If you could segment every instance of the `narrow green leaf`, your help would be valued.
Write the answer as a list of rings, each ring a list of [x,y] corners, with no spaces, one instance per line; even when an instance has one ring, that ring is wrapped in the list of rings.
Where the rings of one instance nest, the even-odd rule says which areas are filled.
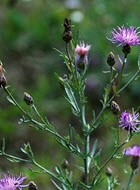
[[[90,156],[93,158],[94,155],[97,147],[98,142],[97,138],[93,144]]]
[[[7,99],[11,104],[16,105],[14,101],[12,100],[10,96],[7,96]]]

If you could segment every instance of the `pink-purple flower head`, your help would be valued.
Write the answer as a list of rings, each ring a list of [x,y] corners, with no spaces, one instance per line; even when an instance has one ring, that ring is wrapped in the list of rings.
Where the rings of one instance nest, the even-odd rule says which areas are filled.
[[[83,56],[87,55],[91,47],[90,45],[86,45],[84,42],[80,42],[79,46],[78,43],[75,49],[75,51],[78,55]]]
[[[113,43],[118,43],[118,46],[123,46],[127,45],[131,46],[136,45],[140,45],[140,31],[137,30],[140,28],[140,27],[136,27],[138,28],[132,26],[128,27],[121,26],[120,28],[118,25],[117,29],[114,28],[111,32],[113,37],[111,39],[107,38]]]
[[[129,147],[123,150],[123,154],[128,156],[139,157],[140,157],[140,146],[136,145],[131,146],[133,147]]]
[[[80,44],[76,46],[75,50],[76,56],[76,62],[77,68],[79,71],[84,68],[84,66],[88,64],[88,53],[91,47],[90,45],[86,45],[84,42],[80,42]]]
[[[0,180],[0,190],[18,190],[16,189],[22,190],[22,188],[29,186],[27,185],[22,185],[23,181],[27,178],[26,177],[22,177],[21,175],[17,177],[13,175],[7,174],[9,175],[2,175],[2,178]]]
[[[140,113],[131,113],[133,114],[126,112],[126,110],[122,112],[119,120],[119,127],[120,127],[127,130],[130,134],[131,131],[138,132],[139,130],[138,125],[140,124],[140,120],[138,120],[139,114]]]

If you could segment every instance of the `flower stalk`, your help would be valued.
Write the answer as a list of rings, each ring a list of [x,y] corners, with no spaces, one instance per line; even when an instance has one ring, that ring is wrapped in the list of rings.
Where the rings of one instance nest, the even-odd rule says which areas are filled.
[[[133,177],[135,173],[135,170],[132,170],[129,178],[127,186],[126,186],[125,190],[128,190],[132,181]]]

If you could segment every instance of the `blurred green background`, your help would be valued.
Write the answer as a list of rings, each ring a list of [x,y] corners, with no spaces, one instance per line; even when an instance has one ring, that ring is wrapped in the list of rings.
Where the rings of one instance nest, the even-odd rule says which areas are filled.
[[[89,62],[90,62],[87,82],[86,93],[88,100],[87,115],[89,122],[92,117],[93,108],[98,113],[101,108],[100,100],[109,76],[101,72],[108,69],[106,62],[107,56],[111,50],[115,55],[122,55],[121,48],[117,48],[116,45],[110,43],[105,37],[111,37],[110,30],[115,27],[125,24],[132,25],[138,27],[140,24],[140,13],[139,9],[140,5],[140,1],[134,0],[119,0],[117,1],[107,0],[31,0],[0,0],[0,58],[3,63],[6,70],[6,76],[13,93],[21,105],[26,109],[28,108],[23,101],[23,93],[27,92],[33,96],[36,105],[39,109],[41,113],[54,123],[60,133],[67,136],[69,123],[73,126],[77,132],[81,134],[80,123],[75,116],[72,115],[70,107],[64,97],[64,91],[58,83],[54,75],[55,72],[62,76],[68,73],[62,59],[53,48],[57,48],[65,52],[65,43],[62,41],[63,21],[65,17],[71,18],[74,27],[72,28],[74,37],[79,30],[79,38],[92,46],[89,56]],[[76,162],[81,162],[67,152],[49,135],[26,126],[18,125],[21,114],[16,108],[7,102],[4,91],[0,88],[0,140],[6,138],[6,148],[7,152],[15,155],[23,156],[20,152],[20,147],[29,141],[36,156],[38,161],[47,168],[53,170],[55,165],[60,164],[65,157],[69,162],[69,169],[73,169],[74,181],[81,175],[75,166]],[[34,173],[27,169],[32,166],[24,164],[14,164],[0,157],[0,172],[4,172],[9,171],[15,174],[22,173],[27,176],[27,181],[32,180],[36,182],[40,189],[55,189],[52,184],[49,175]],[[92,135],[92,143],[95,139],[99,140],[98,148],[102,148],[102,163],[113,150],[113,136],[112,127],[117,127],[113,116]],[[121,110],[130,110],[133,106],[136,110],[139,106],[139,93],[140,95],[139,80],[125,90],[117,100],[120,104]],[[128,157],[121,160],[113,160],[109,165],[113,170],[113,174],[118,175],[118,179],[124,186],[128,178],[130,170]],[[129,60],[126,68],[127,72],[134,72],[137,68],[137,63],[139,47],[133,47],[132,52],[129,56]],[[139,190],[140,175],[138,173],[134,179],[134,184],[130,190]],[[130,144],[139,144],[139,137],[136,136]],[[105,178],[103,186],[99,186],[98,189],[107,189]],[[117,60],[116,68],[120,69],[120,64]],[[124,131],[122,131],[122,137],[128,134]],[[129,76],[124,79],[125,83],[129,78]]]

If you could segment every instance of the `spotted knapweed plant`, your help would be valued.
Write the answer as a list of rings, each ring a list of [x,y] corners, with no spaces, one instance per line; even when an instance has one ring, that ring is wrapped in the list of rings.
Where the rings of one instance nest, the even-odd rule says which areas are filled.
[[[11,155],[5,152],[5,143],[4,139],[0,153],[0,155],[5,157],[14,162],[24,162],[29,163],[35,166],[45,173],[52,177],[52,182],[57,190],[72,190],[91,189],[95,190],[99,187],[110,190],[119,189],[128,190],[132,184],[133,177],[137,170],[138,166],[138,162],[140,155],[140,145],[134,145],[130,147],[125,144],[131,141],[140,130],[139,110],[137,111],[129,111],[125,110],[121,112],[120,107],[117,102],[121,95],[121,92],[127,88],[129,84],[138,79],[140,74],[140,61],[138,58],[138,65],[137,70],[133,75],[131,72],[131,76],[128,81],[124,84],[124,73],[127,62],[128,56],[131,52],[132,46],[140,45],[140,33],[139,28],[124,26],[113,29],[111,33],[112,37],[107,39],[113,43],[118,44],[118,48],[122,49],[123,58],[119,58],[121,65],[121,69],[119,70],[115,69],[116,59],[114,55],[111,51],[107,58],[107,62],[109,69],[110,78],[104,92],[103,99],[101,100],[102,108],[99,113],[93,114],[92,121],[87,121],[86,105],[88,101],[85,95],[86,80],[89,62],[88,64],[89,51],[92,47],[91,45],[77,39],[73,39],[73,35],[71,29],[71,21],[67,19],[64,19],[64,31],[62,37],[66,46],[66,51],[62,52],[57,49],[55,49],[60,55],[62,57],[67,68],[67,75],[64,77],[55,74],[58,81],[65,91],[66,98],[71,107],[72,112],[80,122],[82,134],[78,136],[78,133],[70,124],[67,136],[63,136],[57,132],[57,126],[55,126],[46,118],[42,116],[35,105],[34,100],[31,95],[25,92],[24,95],[24,100],[28,108],[38,116],[38,120],[35,119],[33,114],[27,110],[23,109],[16,100],[7,83],[4,71],[3,65],[0,66],[0,86],[6,94],[9,102],[17,107],[22,112],[22,117],[19,122],[20,124],[24,123],[33,127],[34,129],[41,130],[45,133],[51,134],[59,144],[72,154],[82,160],[81,165],[73,166],[78,168],[81,172],[81,176],[75,178],[75,177],[67,166],[69,164],[65,159],[62,165],[55,166],[55,171],[51,171],[44,167],[36,161],[36,159],[29,143],[25,144],[21,151],[26,155],[27,159]],[[114,131],[115,135],[113,133],[114,142],[113,151],[105,161],[103,156],[105,155],[101,154],[100,144],[97,139],[91,142],[91,135],[109,119],[110,113],[114,115],[118,123]],[[114,176],[110,167],[109,166],[110,160],[118,158],[123,161],[125,156],[132,156],[131,167],[132,171],[127,183],[121,186],[116,176]],[[0,179],[0,190],[10,190],[26,188],[26,185],[21,185],[24,179],[23,177],[16,178],[9,175]],[[123,141],[120,136],[123,130],[126,130],[126,136]],[[27,187],[33,189],[37,189],[36,186],[31,187],[33,184]],[[105,114],[106,110],[110,110],[109,115]],[[121,156],[117,156],[118,151],[121,151]],[[125,145],[125,149],[122,152],[121,148]],[[104,187],[99,185],[103,183]]]

